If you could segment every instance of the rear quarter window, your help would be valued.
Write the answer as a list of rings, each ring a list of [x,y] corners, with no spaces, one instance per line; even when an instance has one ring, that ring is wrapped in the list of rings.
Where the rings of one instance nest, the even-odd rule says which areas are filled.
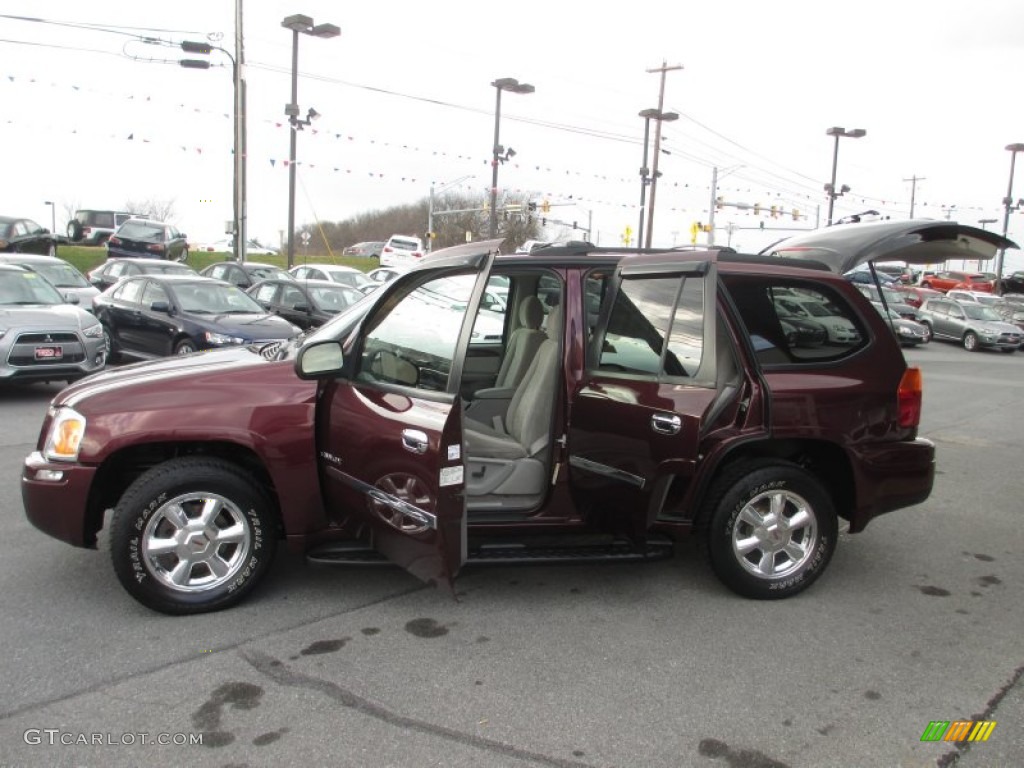
[[[758,360],[768,366],[832,362],[847,357],[868,344],[868,332],[859,314],[839,292],[823,284],[782,278],[728,275],[722,279],[737,309]]]

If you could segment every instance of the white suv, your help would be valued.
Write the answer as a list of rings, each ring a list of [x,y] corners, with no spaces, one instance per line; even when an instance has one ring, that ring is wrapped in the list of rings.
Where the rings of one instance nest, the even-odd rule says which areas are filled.
[[[387,266],[411,267],[417,264],[425,255],[422,242],[419,238],[408,236],[392,235],[384,245],[380,254],[380,266]]]

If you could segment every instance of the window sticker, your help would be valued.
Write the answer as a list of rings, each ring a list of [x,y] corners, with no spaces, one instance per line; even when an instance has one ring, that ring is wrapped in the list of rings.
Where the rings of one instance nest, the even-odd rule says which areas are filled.
[[[440,470],[439,485],[443,487],[462,484],[464,477],[464,470],[462,465],[451,467],[445,467]]]

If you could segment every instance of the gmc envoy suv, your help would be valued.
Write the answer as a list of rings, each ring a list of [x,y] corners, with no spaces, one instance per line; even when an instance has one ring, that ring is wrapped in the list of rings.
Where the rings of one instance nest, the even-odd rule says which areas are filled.
[[[26,515],[37,528],[74,546],[93,547],[106,524],[115,573],[130,595],[154,610],[180,615],[221,609],[241,601],[265,574],[280,543],[323,563],[356,564],[387,558],[429,583],[448,586],[467,563],[647,560],[672,554],[672,540],[695,533],[705,537],[711,569],[739,595],[761,599],[786,598],[808,587],[825,570],[836,547],[840,518],[856,534],[877,516],[927,500],[935,478],[934,445],[917,435],[922,401],[922,373],[908,365],[885,319],[842,274],[872,259],[919,263],[985,258],[1015,244],[991,232],[950,222],[914,220],[841,225],[793,237],[756,256],[730,250],[611,250],[584,244],[540,248],[528,254],[497,255],[499,240],[463,245],[437,253],[298,340],[148,362],[100,373],[65,389],[53,399],[21,478]],[[826,308],[823,320],[853,331],[797,345],[776,311],[782,296]],[[472,334],[491,278],[509,286],[501,333],[482,340]]]

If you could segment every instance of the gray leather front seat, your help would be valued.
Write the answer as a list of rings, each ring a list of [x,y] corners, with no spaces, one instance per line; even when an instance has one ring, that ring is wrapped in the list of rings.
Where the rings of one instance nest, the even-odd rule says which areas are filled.
[[[470,413],[464,421],[465,450],[467,467],[466,492],[471,497],[470,504],[472,508],[520,506],[538,501],[545,488],[547,457],[551,441],[551,423],[561,367],[561,306],[552,307],[547,320],[547,337],[540,345],[510,403],[504,419],[497,419],[491,426],[473,420]]]
[[[546,337],[540,326],[544,318],[543,305],[537,297],[532,295],[524,298],[520,304],[518,313],[520,325],[512,334],[494,385],[495,388],[515,387],[521,382],[537,350]]]

